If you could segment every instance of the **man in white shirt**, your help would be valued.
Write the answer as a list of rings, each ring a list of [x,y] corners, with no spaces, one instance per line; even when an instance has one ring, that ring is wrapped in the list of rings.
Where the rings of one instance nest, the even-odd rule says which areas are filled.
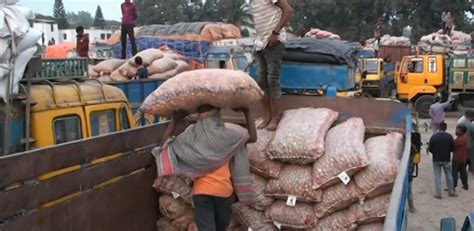
[[[257,81],[262,89],[266,92],[263,100],[265,115],[270,115],[270,118],[266,118],[260,128],[266,127],[269,130],[274,130],[277,128],[281,106],[279,100],[281,97],[280,75],[281,63],[283,58],[284,44],[286,41],[286,32],[284,28],[289,22],[293,9],[289,4],[287,0],[250,0],[250,11],[253,17],[257,33],[257,37],[255,42],[256,48],[255,58],[258,69],[258,76]]]

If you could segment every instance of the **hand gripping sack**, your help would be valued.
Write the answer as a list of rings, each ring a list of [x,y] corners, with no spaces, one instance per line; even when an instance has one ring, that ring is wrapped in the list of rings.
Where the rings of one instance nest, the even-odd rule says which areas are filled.
[[[110,74],[126,62],[126,60],[118,59],[110,59],[103,61],[94,66],[93,69],[95,72],[101,74],[101,75],[106,74]]]
[[[350,207],[349,212],[352,220],[356,221],[356,223],[360,225],[374,223],[379,222],[383,222],[386,216],[390,200],[390,193],[385,194],[372,199],[368,200],[361,204],[355,204]]]
[[[265,191],[265,195],[277,198],[286,200],[289,196],[293,196],[297,198],[297,201],[310,202],[321,202],[322,190],[314,190],[312,186],[312,170],[311,166],[285,165],[281,171],[278,179],[273,179],[268,182]]]
[[[239,71],[215,69],[202,69],[181,73],[165,82],[155,91],[147,97],[141,107],[142,112],[149,114],[164,116],[168,116],[172,115],[173,111],[182,110],[189,112],[194,112],[200,105],[209,104],[221,108],[227,108],[248,107],[261,99],[263,95],[262,91],[254,80],[244,72]]]
[[[403,136],[399,133],[391,133],[385,136],[380,136],[369,139],[365,142],[365,147],[369,162],[369,166],[364,169],[354,176],[354,180],[357,185],[362,191],[364,197],[371,198],[391,191],[392,188],[397,176],[399,167],[399,160],[403,151]]]
[[[269,146],[269,157],[273,160],[279,160],[290,163],[297,164],[309,164],[320,158],[324,153],[324,138],[326,133],[332,124],[338,117],[338,113],[332,110],[323,108],[318,109],[310,108],[303,108],[285,111],[283,117],[278,126],[275,136]]]
[[[316,216],[319,218],[325,217],[337,211],[345,209],[349,207],[354,203],[358,201],[361,196],[359,188],[351,181],[347,186],[342,183],[340,183],[334,186],[329,187],[323,190],[322,199],[320,203],[315,204],[314,209]]]
[[[192,189],[190,185],[192,181],[188,179],[183,177],[177,176],[165,176],[163,177],[157,177],[153,185],[153,187],[157,189],[156,190],[160,192],[165,193],[172,195],[176,197],[180,197],[185,201],[190,204],[191,204],[192,200]]]
[[[276,231],[276,229],[273,225],[273,224],[265,222],[265,218],[264,213],[247,206],[240,203],[235,203],[232,207],[234,213],[243,224],[249,228],[260,231],[260,230],[265,231]]]
[[[160,196],[159,201],[159,206],[161,214],[170,219],[175,219],[184,215],[191,210],[192,210],[191,206],[184,201],[180,199],[176,199],[169,195],[164,194]]]
[[[268,197],[264,194],[264,192],[267,182],[268,181],[264,178],[254,174],[252,174],[252,185],[255,191],[257,198],[256,197],[256,202],[252,205],[250,206],[258,210],[264,211],[266,207],[270,206],[273,202],[274,201],[272,198]]]
[[[368,165],[368,160],[365,151],[364,143],[365,127],[361,118],[350,118],[345,122],[338,125],[329,130],[326,136],[325,143],[325,154],[317,161],[313,165],[313,188],[324,188],[335,184],[340,180],[338,175],[345,172],[349,177]]]
[[[257,142],[248,144],[248,148],[250,164],[251,170],[255,173],[264,177],[269,178],[277,178],[284,164],[277,161],[270,160],[267,155],[267,149],[270,142],[273,138],[275,133],[271,131],[265,130],[267,129],[257,130]]]
[[[145,66],[150,64],[155,60],[163,58],[164,55],[162,51],[158,49],[150,48],[152,49],[148,49],[141,51],[131,58],[128,63],[133,66],[135,67],[138,66],[135,62],[135,58],[139,56],[140,57],[142,58],[143,64]]]
[[[313,206],[309,204],[302,203],[298,203],[293,207],[286,205],[286,201],[276,201],[271,207],[267,208],[265,213],[267,220],[276,223],[281,224],[281,226],[286,228],[303,229],[307,229],[314,228],[318,221],[313,211]]]

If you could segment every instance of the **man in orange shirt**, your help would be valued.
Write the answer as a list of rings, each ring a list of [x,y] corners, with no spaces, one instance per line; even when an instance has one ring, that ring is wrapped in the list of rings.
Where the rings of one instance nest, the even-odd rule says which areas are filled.
[[[198,108],[198,118],[196,123],[190,126],[182,133],[172,140],[167,139],[175,132],[176,125],[183,119],[186,113],[175,113],[171,122],[164,135],[165,145],[153,151],[156,159],[158,173],[158,177],[172,175],[183,175],[194,179],[193,198],[195,213],[195,219],[198,229],[204,231],[218,231],[225,230],[229,223],[232,211],[231,206],[235,201],[233,195],[235,191],[241,203],[252,203],[255,199],[255,194],[252,188],[249,161],[246,146],[247,142],[255,142],[257,137],[255,125],[248,109],[237,109],[245,113],[248,134],[227,127],[224,123],[219,109],[209,105],[204,105]]]
[[[469,138],[467,134],[467,128],[464,124],[457,125],[456,131],[455,148],[453,154],[452,165],[452,169],[453,181],[454,189],[456,189],[458,182],[458,176],[460,176],[463,187],[464,190],[468,190],[468,178],[466,168],[466,163],[468,158]]]

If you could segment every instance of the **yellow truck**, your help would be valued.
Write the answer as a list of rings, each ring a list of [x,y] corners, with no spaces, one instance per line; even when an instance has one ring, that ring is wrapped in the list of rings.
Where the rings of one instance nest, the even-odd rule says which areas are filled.
[[[356,73],[359,75],[357,78],[363,92],[364,96],[371,97],[381,97],[381,93],[380,82],[384,75],[384,64],[383,59],[377,58],[364,58],[359,60],[359,71]]]

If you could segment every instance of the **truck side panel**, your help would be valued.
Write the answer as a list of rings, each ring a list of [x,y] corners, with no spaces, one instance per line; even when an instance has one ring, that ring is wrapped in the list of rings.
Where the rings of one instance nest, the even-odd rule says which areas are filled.
[[[151,149],[156,146],[167,125],[160,124],[139,129],[135,129],[81,141],[73,142],[46,149],[42,149],[4,157],[0,157],[0,200],[9,203],[0,203],[0,230],[29,230],[33,227],[37,230],[125,230],[156,230],[156,223],[158,211],[158,197],[156,192],[151,186],[156,176],[153,159],[150,153]],[[79,169],[56,174],[47,174],[55,171],[62,170],[75,165],[81,165]]]

